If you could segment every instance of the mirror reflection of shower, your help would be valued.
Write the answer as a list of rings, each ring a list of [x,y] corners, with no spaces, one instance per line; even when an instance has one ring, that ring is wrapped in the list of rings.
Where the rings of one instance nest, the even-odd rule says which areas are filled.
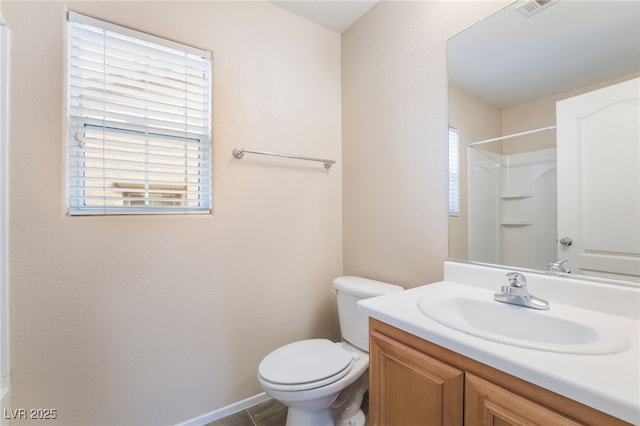
[[[551,259],[556,258],[557,200],[556,182],[557,178],[556,147],[540,149],[536,141],[541,135],[554,130],[553,126],[468,144],[469,259],[474,261],[544,269]]]

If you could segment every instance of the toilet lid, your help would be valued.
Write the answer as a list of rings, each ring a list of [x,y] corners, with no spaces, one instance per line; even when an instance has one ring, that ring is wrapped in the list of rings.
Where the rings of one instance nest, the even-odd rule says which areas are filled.
[[[299,388],[310,388],[304,384],[315,384],[322,381],[318,386],[329,384],[341,378],[350,371],[353,360],[352,355],[338,345],[326,339],[312,339],[295,342],[276,349],[264,358],[259,366],[259,375],[265,380],[275,385],[292,386]]]

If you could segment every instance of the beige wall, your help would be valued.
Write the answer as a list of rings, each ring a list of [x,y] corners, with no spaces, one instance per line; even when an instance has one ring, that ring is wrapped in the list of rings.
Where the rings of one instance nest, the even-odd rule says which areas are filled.
[[[59,419],[45,423],[67,425],[102,424],[122,425],[171,424],[198,416],[261,392],[255,376],[260,359],[277,346],[300,338],[319,337],[338,338],[334,296],[329,290],[332,279],[342,273],[340,36],[264,2],[81,2],[67,4],[73,10],[206,49],[214,52],[214,216],[180,217],[67,217],[64,204],[64,54],[65,2],[15,2],[3,2],[2,10],[12,30],[11,167],[11,305],[13,392],[13,408],[56,408]],[[339,162],[328,172],[319,164],[247,155],[242,161],[231,157],[234,146],[333,158]]]
[[[344,272],[389,281],[409,287],[441,280],[443,272],[443,261],[448,257],[447,175],[448,169],[447,114],[447,78],[446,45],[447,39],[506,5],[509,1],[473,2],[407,2],[385,1],[378,4],[344,34],[342,40],[343,139],[343,170]]]

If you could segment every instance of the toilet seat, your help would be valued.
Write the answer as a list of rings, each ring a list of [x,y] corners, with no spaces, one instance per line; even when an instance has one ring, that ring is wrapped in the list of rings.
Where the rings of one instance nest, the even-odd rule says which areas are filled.
[[[291,343],[275,350],[265,357],[259,365],[258,372],[260,377],[268,387],[275,390],[290,391],[298,391],[316,388],[328,385],[340,379],[348,374],[352,367],[354,362],[352,354],[344,349],[340,345],[325,339],[311,339]]]

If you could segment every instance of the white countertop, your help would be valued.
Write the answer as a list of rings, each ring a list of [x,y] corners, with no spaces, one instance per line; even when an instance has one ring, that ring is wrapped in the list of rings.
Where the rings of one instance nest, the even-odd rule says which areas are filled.
[[[374,318],[424,339],[599,410],[634,424],[640,424],[640,288],[632,286],[617,286],[544,275],[525,274],[528,280],[528,289],[533,295],[549,300],[553,310],[554,304],[563,304],[583,311],[594,319],[609,324],[625,334],[631,343],[629,348],[617,353],[602,355],[585,355],[558,353],[518,347],[490,341],[455,330],[430,319],[417,308],[417,301],[424,296],[443,289],[463,292],[481,289],[496,291],[505,284],[504,269],[452,262],[446,262],[444,281],[358,302],[358,309]]]

